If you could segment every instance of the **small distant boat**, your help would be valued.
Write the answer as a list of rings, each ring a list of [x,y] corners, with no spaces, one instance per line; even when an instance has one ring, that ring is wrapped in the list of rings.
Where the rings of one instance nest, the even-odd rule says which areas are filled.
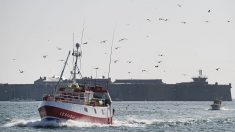
[[[215,110],[220,110],[222,105],[222,100],[217,100],[219,99],[213,101],[215,102],[211,105],[212,108],[210,109]]]

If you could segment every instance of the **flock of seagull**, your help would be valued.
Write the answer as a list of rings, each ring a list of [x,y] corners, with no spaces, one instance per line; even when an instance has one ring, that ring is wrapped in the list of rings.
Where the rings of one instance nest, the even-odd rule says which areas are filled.
[[[158,68],[163,61],[161,60],[159,61],[157,61],[157,65],[153,66],[156,68]],[[122,38],[117,41],[119,42],[126,40],[129,40],[126,38]],[[101,41],[99,42],[101,43],[107,43],[108,40],[103,40]],[[127,60],[129,61],[125,61],[129,64],[133,63],[133,61],[131,60]],[[19,73],[22,73],[20,74],[24,73],[24,70],[19,69]],[[218,67],[214,70],[219,71],[222,69],[219,67]],[[159,57],[163,57],[165,55],[163,54],[158,54]],[[45,59],[49,56],[47,55],[46,55],[41,56]],[[116,50],[118,50],[120,48],[122,48],[118,46],[118,47],[113,48]],[[143,72],[147,72],[147,70],[145,69],[140,70]],[[63,49],[59,47],[55,47],[58,49],[56,50],[61,50]],[[112,62],[117,63],[118,63],[119,60],[115,60]],[[92,69],[98,70],[99,68],[100,67],[96,67]],[[57,60],[62,62],[64,61],[62,58],[61,60]],[[86,45],[87,43],[88,45],[88,42],[84,42],[86,43],[82,43]],[[182,74],[183,76],[187,76],[187,74]],[[126,73],[131,74],[131,72],[129,71]],[[16,61],[15,57],[14,59],[11,60]]]
[[[170,20],[166,18],[158,18],[159,21],[165,21],[165,22]],[[150,22],[153,21],[149,18],[147,18],[146,21]],[[180,23],[184,24],[188,23],[186,21],[181,21]],[[177,4],[178,7],[182,7],[182,4]],[[210,13],[212,12],[210,8],[207,12]],[[232,20],[227,20],[228,23],[232,22],[230,21]],[[206,20],[207,21],[203,21],[207,23],[210,21]]]
[[[159,61],[158,61],[156,65],[153,67],[158,68],[163,61],[161,60]],[[159,21],[169,21],[169,19],[167,18],[158,18]],[[126,41],[129,39],[125,38],[120,38],[118,41],[119,42]],[[103,40],[99,41],[100,44],[104,44],[108,42],[108,40]],[[125,62],[129,64],[132,63],[134,62],[132,60],[129,60]],[[24,73],[24,70],[19,69],[19,73],[22,73],[20,74]],[[122,47],[117,46],[119,47],[114,47],[115,50],[118,50]],[[219,71],[222,69],[219,67],[218,67],[214,70]],[[147,18],[146,21],[151,22],[153,21],[149,18]],[[184,24],[188,23],[186,21],[181,21],[180,23]],[[165,55],[163,54],[158,54],[159,57],[163,57]],[[41,56],[45,59],[49,56],[47,55],[46,55]],[[182,6],[182,4],[177,4],[177,6],[181,8]],[[115,63],[117,63],[120,61],[116,59],[117,60],[112,61]],[[55,48],[58,50],[62,50],[62,48],[58,47]],[[147,70],[145,69],[140,70],[143,72],[147,72]],[[213,11],[210,9],[206,12],[210,13]],[[89,42],[85,42],[81,44],[86,45],[89,44],[87,43]],[[61,60],[57,60],[62,62],[64,61],[62,58]],[[98,70],[100,68],[96,67],[94,69]],[[183,76],[187,76],[187,74],[182,74]],[[207,20],[204,22],[208,23],[209,21]],[[131,72],[129,71],[126,73],[130,74]],[[228,23],[232,21],[228,20],[227,20]],[[15,57],[14,59],[11,60],[16,61]],[[106,51],[105,54],[108,54]]]

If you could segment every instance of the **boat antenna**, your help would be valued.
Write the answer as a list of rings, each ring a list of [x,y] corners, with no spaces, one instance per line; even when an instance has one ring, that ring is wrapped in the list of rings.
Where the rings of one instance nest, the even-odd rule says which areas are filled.
[[[54,91],[55,93],[57,90],[57,88],[60,83],[61,80],[66,66],[70,53],[70,50],[69,52],[65,62],[63,69],[60,76],[59,80],[56,85]]]
[[[78,57],[81,57],[81,52],[79,52],[80,44],[78,43],[76,43],[76,51],[75,51],[71,54],[76,57],[75,62],[75,64],[73,68],[74,68],[73,75],[73,80],[72,78],[73,83],[76,83],[76,76],[77,72],[76,74],[76,69],[78,69],[78,73],[81,74],[79,69],[77,65]]]
[[[112,38],[111,46],[109,58],[109,63],[108,76],[108,80],[110,76],[111,66],[112,56],[113,48],[114,42],[113,44],[115,32],[115,28],[114,27]]]
[[[73,33],[73,43],[72,41],[73,47],[73,53],[74,51],[74,46],[75,48],[74,43],[74,31]],[[73,56],[72,65],[74,62],[74,58]],[[70,78],[72,78],[72,70],[71,73]]]
[[[81,37],[81,41],[80,42],[82,46],[83,43],[83,38],[84,30],[85,20],[83,23],[83,27]],[[81,56],[79,59],[80,59],[80,71],[82,67],[81,58]],[[82,55],[82,49],[80,45],[80,50]]]
[[[113,32],[111,45],[111,49],[109,50],[111,50],[109,58],[109,66],[108,73],[107,86],[107,92],[109,89],[109,81],[111,68],[112,54],[114,42],[115,31],[115,27],[114,26]],[[111,101],[111,98],[109,94],[109,93],[108,91],[108,95]],[[111,108],[110,111],[111,113]],[[110,107],[111,107],[111,106],[110,105]]]

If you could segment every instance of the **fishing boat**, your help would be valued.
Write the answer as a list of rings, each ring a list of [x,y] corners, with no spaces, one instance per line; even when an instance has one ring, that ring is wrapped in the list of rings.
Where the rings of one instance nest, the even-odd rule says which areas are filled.
[[[214,99],[214,103],[211,105],[211,109],[214,110],[220,110],[221,109],[222,101],[223,100],[220,100],[216,99],[215,101]]]
[[[43,100],[38,109],[40,116],[42,120],[59,120],[57,121],[66,120],[72,120],[90,122],[95,123],[108,124],[112,124],[112,119],[114,114],[114,110],[112,105],[112,101],[107,88],[95,85],[83,84],[78,84],[76,81],[76,74],[81,74],[78,67],[78,58],[81,57],[81,53],[80,44],[76,43],[76,50],[73,50],[72,56],[76,59],[73,68],[73,72],[71,72],[73,76],[70,82],[65,85],[61,85],[60,82],[61,82],[65,67],[66,67],[70,52],[69,53],[66,60],[58,82],[53,93],[52,94],[43,96]]]

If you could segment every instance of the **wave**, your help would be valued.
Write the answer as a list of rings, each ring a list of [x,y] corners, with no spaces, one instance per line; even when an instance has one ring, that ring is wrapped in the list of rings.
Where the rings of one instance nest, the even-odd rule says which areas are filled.
[[[66,127],[70,128],[77,127],[83,128],[81,127],[104,127],[108,126],[108,125],[93,123],[77,121],[69,120],[65,121],[61,121],[59,122],[55,120],[47,121],[48,120],[34,119],[29,120],[23,119],[17,119],[10,121],[10,122],[3,125],[2,127],[27,127],[44,128],[53,128]]]
[[[235,109],[228,108],[222,107],[221,106],[220,110],[225,111],[234,111]],[[204,109],[207,110],[213,110],[210,108],[208,109]]]
[[[70,120],[65,121],[61,121],[59,122],[54,120],[50,121],[46,121],[46,120],[41,121],[41,119],[33,119],[29,120],[23,119],[16,119],[11,121],[7,123],[0,127],[24,127],[43,128],[82,128],[111,127],[120,127],[141,128],[151,126],[164,127],[164,128],[168,127],[187,126],[194,125],[198,125],[208,123],[230,123],[234,121],[235,119],[197,119],[187,118],[167,119],[150,119],[140,118],[133,116],[135,117],[128,117],[121,119],[116,119],[116,117],[113,121],[113,124],[108,125],[106,124],[102,124],[85,122]]]

